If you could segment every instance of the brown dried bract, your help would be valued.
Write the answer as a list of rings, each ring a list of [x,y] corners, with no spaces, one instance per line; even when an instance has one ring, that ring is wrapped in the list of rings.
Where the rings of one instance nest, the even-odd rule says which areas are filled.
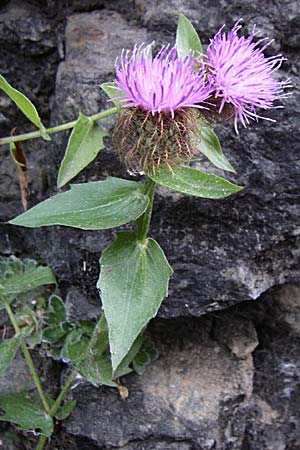
[[[21,142],[16,142],[12,151],[13,157],[16,163],[20,189],[21,195],[21,199],[23,207],[26,212],[27,209],[28,200],[29,194],[29,189],[27,177],[27,163],[25,154],[24,149]]]
[[[127,108],[121,110],[113,134],[113,141],[117,148],[120,158],[125,164],[127,168],[133,171],[140,171],[155,170],[160,164],[165,163],[170,165],[182,163],[188,163],[192,158],[196,151],[194,144],[194,136],[196,132],[197,112],[191,108],[181,109],[175,112],[174,119],[169,112],[163,112],[152,115],[151,112],[138,108]]]

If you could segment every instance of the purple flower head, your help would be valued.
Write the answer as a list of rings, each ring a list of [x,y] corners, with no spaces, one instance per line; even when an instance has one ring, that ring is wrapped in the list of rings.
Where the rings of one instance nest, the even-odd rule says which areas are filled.
[[[205,82],[203,74],[203,67],[199,67],[200,61],[191,56],[187,56],[183,59],[179,58],[175,48],[170,48],[164,45],[153,59],[151,55],[152,44],[146,46],[134,47],[133,51],[122,51],[121,57],[116,62],[116,79],[117,87],[126,95],[118,98],[122,103],[124,107],[139,107],[153,114],[163,112],[170,112],[174,119],[174,111],[183,108],[190,107],[201,108],[205,107],[201,103],[205,101],[210,95],[210,88]],[[198,68],[195,69],[197,63]]]
[[[235,116],[234,120],[236,132],[237,132],[237,121],[240,120],[245,128],[249,123],[249,119],[256,120],[261,117],[256,113],[256,108],[260,108],[267,109],[274,108],[273,104],[274,100],[285,97],[289,94],[283,94],[283,89],[289,86],[289,81],[280,82],[273,77],[274,73],[281,65],[284,58],[280,55],[269,57],[265,57],[263,53],[264,49],[273,41],[267,41],[262,48],[258,48],[260,44],[268,38],[262,39],[257,42],[252,42],[256,34],[254,30],[248,38],[238,36],[238,31],[241,27],[238,21],[230,32],[226,33],[221,33],[223,26],[211,41],[207,50],[209,69],[210,73],[208,77],[210,83],[215,97],[220,99],[219,113],[221,113],[223,108],[226,103],[230,103],[234,106],[235,112]]]

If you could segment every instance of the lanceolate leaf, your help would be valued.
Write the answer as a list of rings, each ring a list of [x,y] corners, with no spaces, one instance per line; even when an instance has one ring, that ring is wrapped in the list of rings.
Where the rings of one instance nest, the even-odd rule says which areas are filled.
[[[18,393],[0,394],[0,407],[6,412],[0,418],[1,421],[8,421],[16,424],[17,428],[21,430],[41,430],[42,434],[50,437],[53,431],[53,421],[51,417],[47,415],[39,398],[27,392],[23,391]]]
[[[161,166],[153,172],[147,175],[154,181],[161,185],[176,191],[189,195],[211,199],[221,199],[241,190],[243,188],[232,183],[218,176],[200,171],[200,170],[189,167],[175,166],[170,167],[166,166]]]
[[[218,138],[213,129],[210,125],[199,124],[199,140],[197,144],[196,144],[199,151],[203,154],[217,167],[221,169],[226,171],[235,172],[235,171],[231,164],[225,156],[222,151],[221,145]]]
[[[24,293],[32,290],[39,286],[50,284],[57,284],[53,271],[48,267],[38,266],[36,262],[28,259],[23,262],[13,256],[9,258],[0,258],[0,294],[7,295]]]
[[[99,125],[91,119],[82,113],[81,112],[79,117],[70,136],[65,154],[60,167],[58,175],[58,182],[57,180],[58,187],[62,187],[73,178],[91,162],[95,159],[100,150],[104,148],[103,137],[107,136],[107,132],[101,129]]]
[[[72,185],[70,190],[66,192],[55,196],[41,203],[9,222],[12,224],[28,227],[33,227],[53,225],[62,225],[85,229],[105,229],[115,227],[137,219],[146,209],[149,201],[143,190],[143,185],[137,182],[112,177],[108,177],[105,181],[101,181],[81,184]]]
[[[2,375],[6,370],[9,366],[13,360],[16,353],[18,349],[22,339],[20,335],[15,335],[13,338],[9,339],[3,340],[0,345],[0,375]]]
[[[144,242],[138,241],[134,232],[117,232],[117,238],[103,253],[100,261],[101,265],[100,278],[97,285],[100,290],[102,302],[109,332],[109,339],[113,371],[115,371],[130,349],[138,335],[151,318],[155,316],[163,299],[167,295],[169,278],[172,274],[172,269],[168,263],[162,250],[153,239],[148,239]]]
[[[121,107],[121,103],[119,99],[118,99],[115,97],[125,96],[125,95],[122,91],[117,88],[117,83],[113,82],[107,82],[100,85],[101,88],[117,107]]]
[[[198,34],[189,20],[182,14],[180,14],[178,24],[176,38],[176,47],[178,54],[181,58],[184,58],[192,52],[196,56],[203,51],[202,45]]]
[[[29,99],[23,94],[11,86],[5,79],[1,74],[0,77],[0,87],[14,102],[17,106],[30,121],[37,127],[44,132],[45,128],[42,123],[37,111],[35,107]],[[44,135],[45,140],[49,140],[50,139],[48,135]]]

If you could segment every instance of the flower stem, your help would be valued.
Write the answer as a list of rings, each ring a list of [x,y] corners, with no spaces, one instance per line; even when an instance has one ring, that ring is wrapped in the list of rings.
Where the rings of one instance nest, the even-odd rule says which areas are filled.
[[[46,413],[49,413],[50,409],[49,405],[42,387],[40,381],[39,377],[35,369],[31,356],[27,347],[22,337],[21,348],[28,366],[32,375],[34,381],[44,407]],[[16,334],[22,333],[17,323],[16,319],[12,310],[6,298],[2,296],[2,300],[5,306],[6,311],[13,326]]]
[[[149,203],[147,208],[143,215],[137,219],[137,239],[140,241],[144,242],[148,233],[150,224],[153,206],[153,203],[155,191],[155,182],[154,182],[149,178],[147,178],[145,184],[145,193],[148,195],[149,199]]]
[[[76,120],[46,129],[27,133],[14,136],[5,137],[0,139],[0,145],[8,144],[14,142],[23,141],[31,139],[43,137],[43,135],[47,134],[51,134],[66,130],[74,127],[77,121]],[[95,121],[110,116],[118,111],[118,107],[114,107],[96,114],[89,117],[91,120]]]

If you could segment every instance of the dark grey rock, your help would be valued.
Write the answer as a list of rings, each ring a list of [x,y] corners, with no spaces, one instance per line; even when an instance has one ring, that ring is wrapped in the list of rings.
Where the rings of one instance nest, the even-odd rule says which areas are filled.
[[[156,322],[150,327],[150,331],[157,344],[160,355],[159,359],[151,364],[142,376],[134,375],[126,377],[125,383],[129,391],[129,396],[125,401],[121,400],[117,390],[104,388],[79,387],[72,392],[77,401],[77,407],[65,425],[68,432],[81,438],[85,437],[98,444],[100,448],[124,448],[128,450],[145,449],[184,449],[240,449],[244,433],[246,411],[252,391],[253,366],[251,352],[239,359],[211,335],[222,333],[218,320],[208,319],[168,322]],[[231,327],[229,315],[226,323],[228,330],[226,334],[234,339],[235,328]],[[236,318],[241,327],[246,324],[246,329],[250,329],[252,323]],[[249,343],[249,333],[240,334],[241,345],[244,339]],[[252,349],[258,344],[253,331]]]
[[[34,103],[44,118],[49,118],[49,96],[53,93],[56,68],[59,60],[59,48],[62,42],[58,32],[62,29],[62,23],[54,16],[49,16],[47,7],[41,8],[30,2],[18,0],[11,0],[0,12],[0,49],[1,73],[13,86],[26,94]],[[4,94],[0,93],[0,100],[1,110],[7,122],[0,124],[0,133],[6,135],[14,126],[25,126],[29,121],[20,114],[13,103]]]
[[[35,385],[22,353],[19,350],[10,366],[5,373],[0,376],[0,393],[11,393],[18,392],[22,390],[30,390],[34,389]]]
[[[36,106],[42,118],[43,122],[47,125],[50,115],[50,98],[54,91],[56,70],[59,59],[59,48],[63,39],[59,33],[62,29],[62,23],[54,16],[50,16],[47,6],[40,8],[32,2],[13,0],[0,10],[0,55],[1,65],[0,72],[13,86],[23,92]],[[1,157],[0,182],[1,186],[0,199],[0,222],[7,220],[19,213],[22,207],[19,185],[16,167],[10,156],[8,146],[0,149]],[[27,158],[28,172],[28,181],[30,192],[30,197],[36,201],[44,197],[48,186],[47,175],[48,169],[45,156],[48,150],[43,140],[23,142],[24,150]],[[12,129],[16,127],[15,133],[31,131],[35,128],[17,108],[13,102],[1,90],[0,95],[1,118],[0,123],[0,132],[1,136],[9,135]],[[1,252],[9,253],[10,249],[14,251],[32,251],[31,247],[21,230],[13,231],[11,227],[1,228],[0,237]],[[19,243],[24,240],[23,250]],[[32,236],[28,240],[32,242]]]
[[[66,316],[68,321],[79,320],[96,320],[99,316],[99,306],[100,302],[99,301],[95,304],[90,303],[92,302],[87,302],[86,296],[78,289],[74,288],[69,288],[66,298],[65,304],[66,312]]]
[[[295,450],[300,448],[300,419],[299,415],[300,381],[299,363],[300,359],[299,345],[300,341],[299,328],[299,285],[286,285],[279,289],[271,290],[257,306],[256,311],[252,308],[260,345],[254,352],[254,360],[255,370],[251,413],[248,418],[244,449],[251,450],[283,450],[288,449]],[[249,304],[244,311],[248,318],[251,314]]]

